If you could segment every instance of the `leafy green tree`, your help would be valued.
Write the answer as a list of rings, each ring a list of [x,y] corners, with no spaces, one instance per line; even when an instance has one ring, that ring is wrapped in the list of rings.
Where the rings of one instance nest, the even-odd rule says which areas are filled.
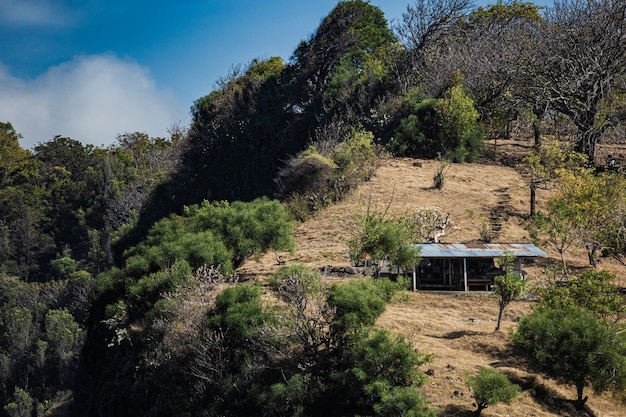
[[[484,367],[480,367],[478,374],[468,376],[466,383],[473,391],[473,396],[476,401],[477,409],[474,415],[480,416],[481,412],[489,406],[493,406],[501,402],[509,404],[516,398],[519,393],[519,386],[512,384],[505,374],[496,369]]]
[[[364,329],[355,334],[337,353],[336,363],[330,374],[331,383],[327,395],[332,399],[333,415],[355,414],[364,415],[394,416],[399,415],[430,417],[434,416],[434,410],[429,409],[423,397],[416,391],[416,387],[425,383],[425,375],[420,373],[416,368],[429,360],[430,356],[417,353],[404,338],[379,329]]]
[[[580,307],[588,310],[600,318],[609,322],[618,323],[623,321],[626,310],[626,303],[618,287],[615,283],[616,277],[610,272],[606,270],[598,271],[590,269],[560,284],[538,290],[541,297],[539,308],[569,308]]]
[[[450,87],[446,89],[440,98],[434,99],[427,99],[415,103],[415,94],[409,95],[406,100],[407,114],[400,122],[389,145],[391,151],[399,156],[434,158],[441,156],[449,159],[453,162],[472,162],[477,159],[482,148],[484,136],[484,130],[478,122],[479,115],[470,96],[466,92],[460,80],[455,80]]]
[[[526,285],[526,281],[522,274],[514,271],[515,256],[509,253],[506,253],[499,258],[499,263],[502,270],[503,268],[506,274],[495,277],[494,281],[493,290],[494,295],[499,298],[499,308],[496,331],[500,330],[501,321],[504,310],[511,302],[517,299],[521,296]]]
[[[453,162],[472,162],[477,159],[483,146],[484,130],[478,122],[479,114],[475,108],[473,100],[466,91],[459,79],[455,79],[451,87],[446,90],[441,98],[435,102],[435,110],[438,116],[441,131],[436,135],[441,147],[439,152]]]
[[[12,417],[31,417],[34,407],[34,401],[28,392],[20,388],[16,387],[15,391],[13,395],[13,401],[4,406],[4,410]]]
[[[590,385],[595,392],[599,393],[611,390],[619,392],[626,388],[626,340],[622,329],[611,327],[588,310],[572,305],[562,308],[556,307],[537,310],[530,315],[522,318],[517,331],[513,337],[514,343],[525,350],[552,376],[563,382],[574,385],[577,393],[577,405],[582,408],[587,400],[583,390]]]
[[[336,310],[334,321],[334,329],[339,335],[343,335],[349,331],[353,332],[358,331],[363,327],[370,327],[374,325],[376,319],[384,312],[386,300],[374,291],[372,291],[373,285],[370,280],[352,282],[346,285],[335,285],[331,288],[328,298],[329,305]]]
[[[587,156],[569,149],[563,144],[556,141],[543,141],[541,145],[536,147],[525,155],[522,167],[529,184],[530,192],[530,216],[535,215],[536,203],[536,193],[537,189],[545,189],[558,188],[560,181],[570,173],[579,173],[584,174],[589,171],[586,167],[588,163]]]
[[[295,106],[304,110],[309,116],[330,120],[334,114],[348,117],[363,116],[372,104],[363,101],[376,99],[385,79],[389,72],[384,52],[386,48],[391,47],[395,39],[380,9],[362,0],[341,1],[323,21],[308,41],[301,42],[294,52],[292,65],[286,69],[289,86],[289,101]]]
[[[14,185],[18,177],[32,155],[29,151],[21,148],[19,141],[21,135],[16,132],[11,124],[7,122],[6,123],[0,122],[0,189],[10,185]]]
[[[598,256],[602,254],[614,256],[619,259],[626,251],[625,227],[626,221],[626,177],[619,173],[607,172],[596,175],[591,173],[579,172],[566,175],[561,182],[560,193],[551,199],[551,205],[558,208],[565,208],[568,226],[577,234],[578,241],[582,243],[587,253],[589,265],[596,266]]]
[[[45,331],[43,335],[52,351],[61,365],[66,365],[77,359],[82,343],[84,335],[84,331],[76,322],[71,314],[66,310],[48,310],[45,319]]]
[[[355,215],[350,226],[351,235],[348,242],[352,262],[358,262],[363,256],[368,255],[376,267],[377,276],[384,261],[389,261],[392,265],[403,266],[416,264],[419,258],[419,250],[413,243],[413,224],[405,218],[395,218],[389,217],[384,213],[371,211],[363,215]]]

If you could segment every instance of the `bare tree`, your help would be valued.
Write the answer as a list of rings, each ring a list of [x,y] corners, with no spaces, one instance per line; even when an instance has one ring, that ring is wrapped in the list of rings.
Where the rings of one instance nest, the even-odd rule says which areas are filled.
[[[449,71],[444,68],[439,68],[435,71],[429,70],[429,63],[435,62],[440,54],[448,55],[450,46],[455,42],[450,40],[456,37],[459,22],[473,7],[473,0],[417,0],[413,5],[409,5],[401,20],[394,28],[396,35],[406,49],[407,53],[406,62],[402,69],[405,73],[403,78],[413,80],[421,79],[429,95],[435,96],[443,90],[441,77],[446,78],[443,84],[447,84]]]
[[[414,5],[408,5],[407,10],[402,16],[402,21],[395,29],[398,37],[408,50],[416,51],[420,51],[428,45],[435,43],[439,40],[456,25],[459,19],[465,15],[473,6],[473,0],[417,0]]]
[[[600,137],[612,124],[611,111],[613,110],[610,101],[614,94],[624,91],[624,77],[626,73],[626,3],[622,0],[562,0],[555,2],[554,7],[547,10],[541,35],[542,47],[537,49],[537,61],[535,66],[530,69],[529,77],[535,80],[534,88],[537,94],[546,98],[551,108],[567,116],[577,128],[576,150],[586,154],[593,162],[595,154],[595,146]]]

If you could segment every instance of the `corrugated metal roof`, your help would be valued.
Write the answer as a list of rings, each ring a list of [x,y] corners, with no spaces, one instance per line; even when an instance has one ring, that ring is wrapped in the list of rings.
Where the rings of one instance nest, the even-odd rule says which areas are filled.
[[[528,243],[424,243],[422,244],[417,244],[421,249],[421,254],[422,258],[461,258],[484,257],[495,258],[503,255],[507,251],[518,257],[549,257],[550,255],[532,244]]]

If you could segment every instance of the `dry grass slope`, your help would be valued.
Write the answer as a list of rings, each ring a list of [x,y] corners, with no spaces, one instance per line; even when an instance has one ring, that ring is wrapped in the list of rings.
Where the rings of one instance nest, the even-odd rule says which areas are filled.
[[[606,396],[594,396],[589,389],[588,410],[578,411],[571,405],[576,393],[573,387],[560,385],[532,369],[510,345],[510,332],[515,329],[520,316],[529,312],[532,302],[513,302],[505,311],[501,332],[494,332],[498,309],[497,300],[485,293],[446,293],[412,292],[407,301],[390,305],[379,321],[380,326],[409,336],[418,350],[435,354],[432,362],[423,367],[433,371],[422,391],[436,409],[438,416],[471,416],[473,410],[471,393],[465,385],[466,374],[476,372],[479,366],[492,366],[500,369],[522,388],[522,395],[511,405],[499,405],[482,411],[484,416],[538,417],[551,416],[579,416],[626,417],[626,407]],[[384,162],[371,181],[363,185],[343,202],[321,212],[295,229],[297,248],[295,254],[279,253],[287,264],[299,262],[314,268],[349,265],[344,220],[354,213],[362,212],[368,205],[374,209],[400,214],[418,207],[440,207],[449,213],[457,230],[441,239],[446,242],[480,240],[479,224],[484,220],[500,227],[495,241],[529,241],[524,226],[529,207],[528,187],[523,177],[513,168],[495,164],[451,164],[443,190],[432,189],[433,177],[438,165],[436,161],[419,161],[408,159],[389,159]],[[259,259],[247,262],[239,271],[244,275],[253,275],[262,280],[278,269],[275,254],[267,254]],[[510,150],[527,147],[526,143],[500,142],[499,155],[506,158]],[[546,261],[524,266],[534,280],[539,280]],[[602,266],[615,272],[621,277],[626,276],[626,267],[605,260]],[[585,255],[579,252],[570,254],[569,262],[584,268]],[[546,191],[538,195],[538,206],[549,196]],[[347,278],[332,276],[328,280],[339,281]]]

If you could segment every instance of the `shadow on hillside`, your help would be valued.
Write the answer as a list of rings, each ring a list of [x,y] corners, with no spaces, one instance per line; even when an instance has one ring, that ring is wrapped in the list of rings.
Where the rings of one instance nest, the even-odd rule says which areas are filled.
[[[562,398],[553,390],[537,380],[537,376],[531,375],[522,377],[511,372],[503,370],[511,382],[518,385],[522,391],[527,391],[535,402],[539,404],[548,411],[557,415],[573,417],[598,417],[595,413],[586,406],[582,409],[577,408],[575,400]],[[492,366],[497,367],[497,365],[492,364]]]
[[[477,336],[489,334],[488,333],[473,331],[463,330],[461,331],[457,331],[451,332],[439,337],[446,339],[452,340],[461,338],[467,336]]]
[[[475,415],[474,410],[469,409],[469,404],[467,407],[456,405],[449,405],[437,412],[437,417],[469,417]]]

